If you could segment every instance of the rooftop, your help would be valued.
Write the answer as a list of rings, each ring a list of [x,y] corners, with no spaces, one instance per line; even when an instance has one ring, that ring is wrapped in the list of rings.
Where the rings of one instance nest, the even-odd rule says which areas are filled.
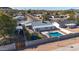
[[[40,28],[49,27],[53,27],[53,24],[48,21],[43,21],[45,22],[39,21],[35,21],[37,22],[33,22],[32,25],[33,28]]]
[[[39,21],[35,21],[37,22],[32,22],[32,26],[41,26],[44,25],[42,26],[46,25],[44,26],[49,25],[53,24],[48,21],[43,21],[45,22]]]
[[[24,19],[26,17],[22,16],[19,16],[19,15],[13,18],[16,19]]]

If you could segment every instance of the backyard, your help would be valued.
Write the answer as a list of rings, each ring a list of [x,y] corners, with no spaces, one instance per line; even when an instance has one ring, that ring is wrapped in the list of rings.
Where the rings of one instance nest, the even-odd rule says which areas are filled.
[[[72,45],[79,44],[79,37],[75,37],[77,38],[73,38],[66,40],[54,42],[49,43],[37,46],[36,48],[31,48],[25,49],[23,50],[30,51],[48,51],[55,50],[59,48],[65,47],[66,46],[70,45],[74,44]],[[65,28],[68,30],[74,32],[79,32],[79,28],[69,29],[71,28]]]

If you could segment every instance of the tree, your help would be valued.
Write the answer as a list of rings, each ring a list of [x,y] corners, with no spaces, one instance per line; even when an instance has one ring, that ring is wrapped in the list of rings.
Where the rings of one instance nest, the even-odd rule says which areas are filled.
[[[47,21],[48,20],[49,22],[49,13],[45,12],[43,14],[43,18],[42,22]]]
[[[31,9],[30,9],[26,11],[28,12],[26,13],[31,13]]]
[[[11,36],[9,35],[13,34],[16,24],[16,21],[11,19],[13,18],[11,17],[10,17],[2,13],[0,13],[0,35],[2,35],[5,39],[7,35],[8,36]]]
[[[27,40],[30,41],[31,39],[31,33],[29,33],[29,32],[26,28],[24,29]]]
[[[69,14],[70,18],[69,16],[68,20],[75,20],[75,15],[74,17],[75,13],[75,12],[72,8],[71,10],[67,10],[63,11],[63,14]]]
[[[77,18],[76,21],[77,21],[77,25],[79,25],[79,18]]]

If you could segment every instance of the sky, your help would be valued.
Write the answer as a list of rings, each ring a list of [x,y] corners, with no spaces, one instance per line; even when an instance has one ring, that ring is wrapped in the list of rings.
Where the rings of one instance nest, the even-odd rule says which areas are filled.
[[[12,7],[13,9],[26,10],[30,9],[37,10],[61,10],[74,9],[79,9],[79,7]]]
[[[0,0],[0,6],[13,7],[39,7],[37,6],[42,7],[79,7],[79,1],[78,3],[79,0]]]

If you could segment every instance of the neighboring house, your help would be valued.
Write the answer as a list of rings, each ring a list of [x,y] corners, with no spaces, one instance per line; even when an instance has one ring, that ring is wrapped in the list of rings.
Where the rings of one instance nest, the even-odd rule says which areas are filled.
[[[75,23],[71,23],[69,24],[65,24],[65,26],[67,26],[69,28],[76,28],[77,27]]]
[[[42,17],[42,14],[34,14],[34,16],[38,17]]]
[[[32,24],[32,22],[30,21],[20,21],[17,23],[25,26],[31,26]]]
[[[53,24],[48,21],[40,22],[42,21],[35,21],[37,22],[32,22],[32,27],[34,31],[42,31],[55,29],[55,25],[54,27]]]
[[[16,19],[18,21],[22,21],[26,19],[24,15],[20,12],[19,13],[12,15],[14,16],[13,19]]]
[[[9,7],[0,7],[0,10],[4,11],[11,10],[13,9]]]
[[[79,13],[76,13],[75,16],[75,18],[79,18]]]
[[[72,20],[68,20],[66,19],[57,23],[61,24],[60,25],[60,27],[65,28],[66,26],[64,25],[69,24],[73,24],[71,23],[76,24],[76,21]]]
[[[26,20],[25,19],[25,17],[21,15],[18,15],[12,18],[15,19],[18,21]]]
[[[0,7],[0,11],[4,11],[2,12],[7,13],[11,11],[12,10],[14,10],[12,8],[8,7]]]
[[[51,16],[49,19],[53,20],[51,21],[56,21],[56,22],[65,20],[69,18],[71,16],[67,15],[60,15],[58,16]]]
[[[61,15],[58,17],[68,19],[70,17],[67,13],[66,15]]]
[[[33,14],[35,15],[33,16],[39,20],[43,19],[43,18],[42,14]]]

